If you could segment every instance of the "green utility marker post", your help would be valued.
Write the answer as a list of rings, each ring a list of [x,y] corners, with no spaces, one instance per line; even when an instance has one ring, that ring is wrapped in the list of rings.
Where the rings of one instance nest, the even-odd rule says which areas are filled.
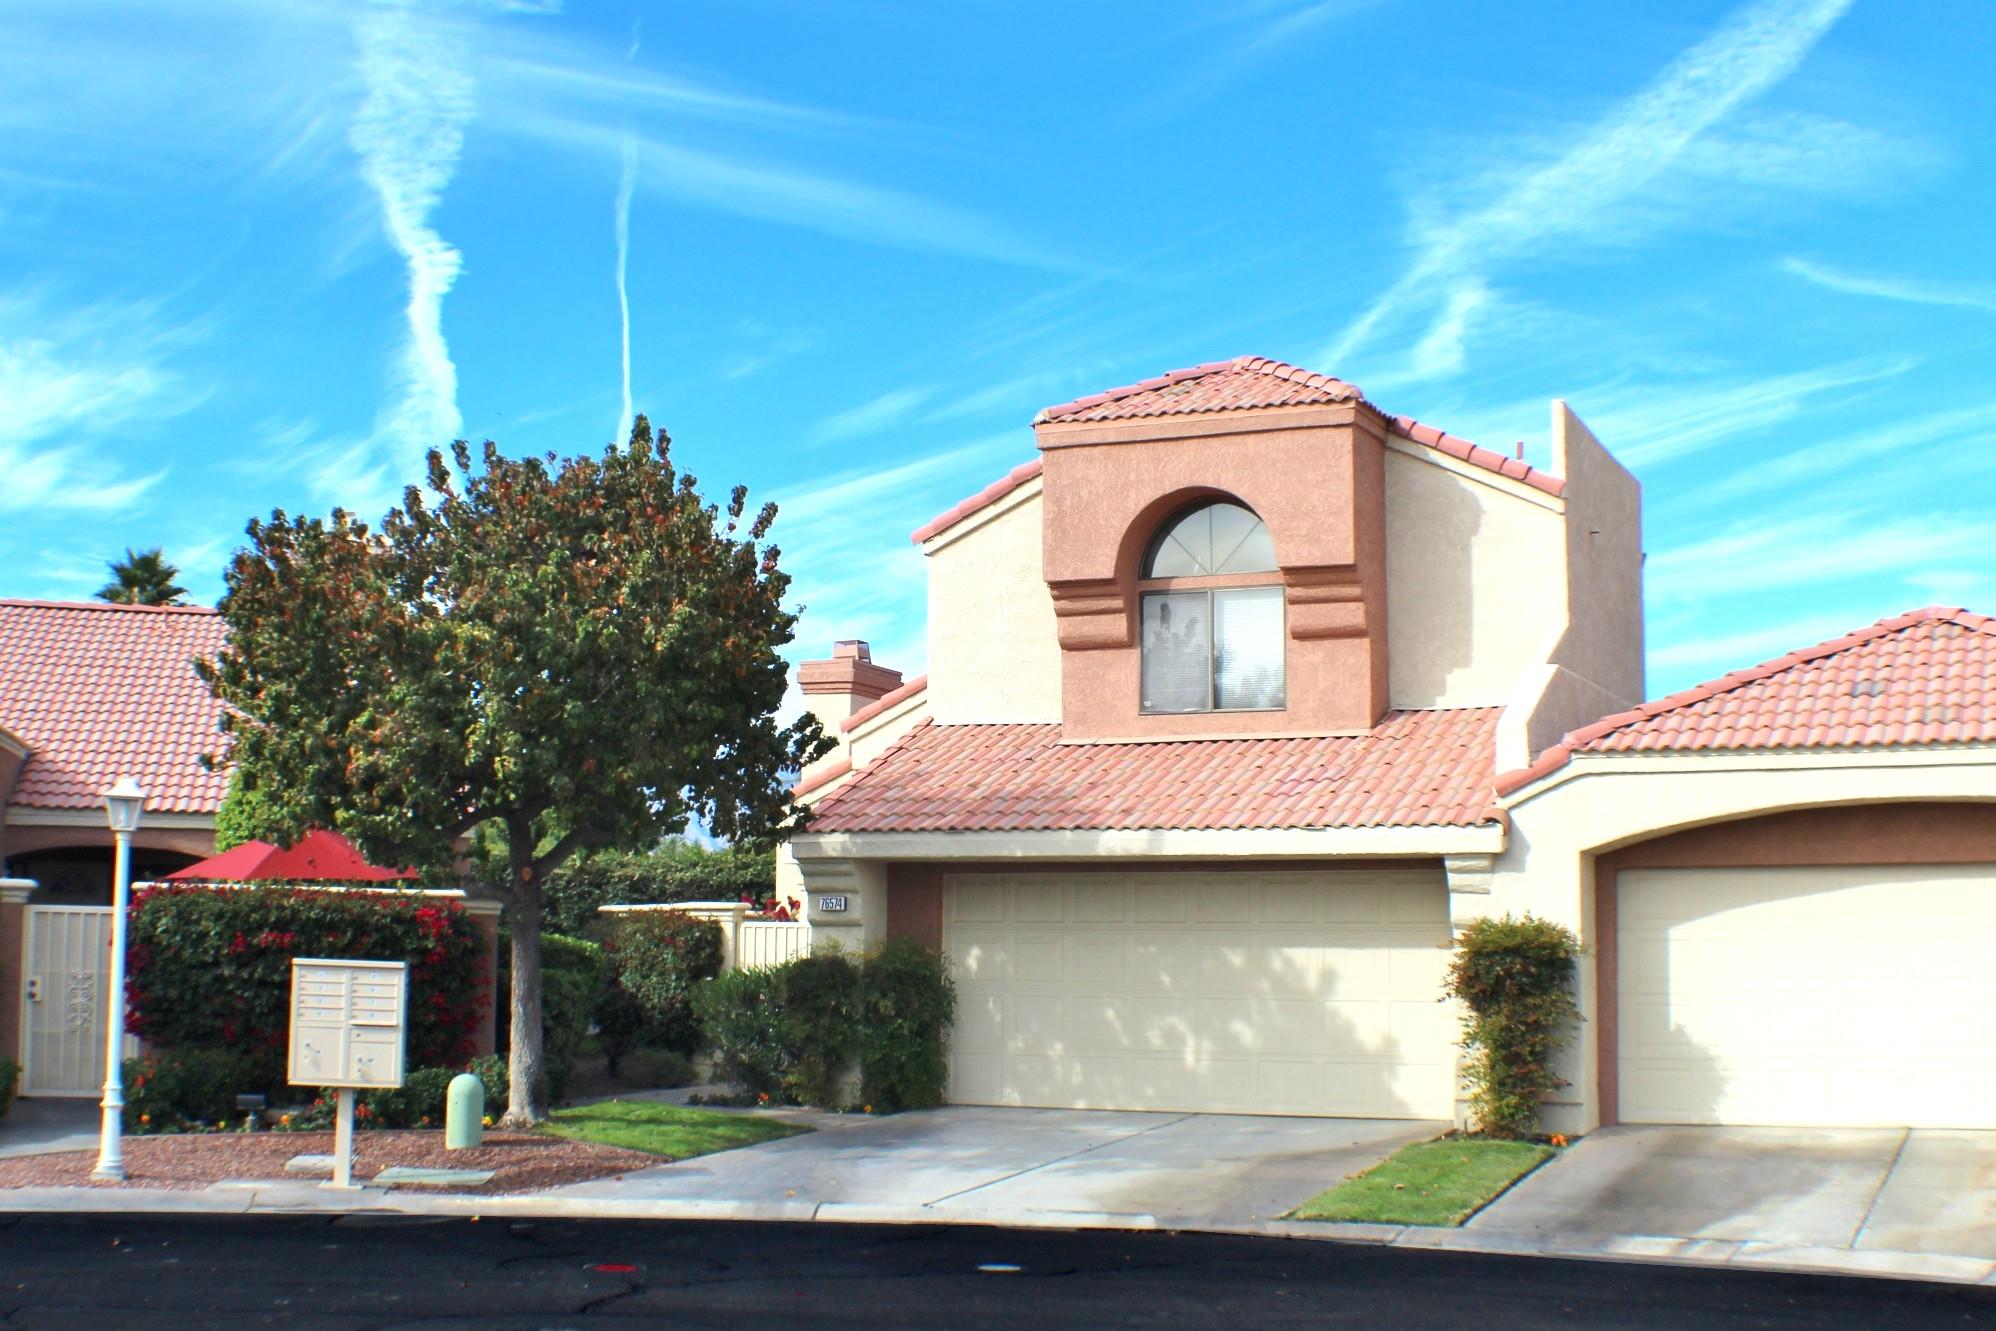
[[[445,1144],[447,1150],[477,1148],[482,1142],[484,1107],[484,1089],[482,1081],[468,1071],[453,1078],[447,1089]]]

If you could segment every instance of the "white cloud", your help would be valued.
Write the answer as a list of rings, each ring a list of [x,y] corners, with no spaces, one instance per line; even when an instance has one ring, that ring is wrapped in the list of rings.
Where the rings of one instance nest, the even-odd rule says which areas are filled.
[[[1212,12],[1206,19],[1190,24],[1186,31],[1197,38],[1203,56],[1185,77],[1143,104],[1146,111],[1162,110],[1211,92],[1269,60],[1297,50],[1318,29],[1378,6],[1383,0],[1320,0],[1302,5],[1262,4]],[[1223,24],[1239,34],[1230,42],[1213,42],[1209,31]]]
[[[410,8],[373,7],[362,12],[354,25],[365,96],[354,116],[348,138],[362,161],[362,175],[379,201],[386,233],[407,267],[406,340],[400,359],[396,397],[377,420],[374,447],[389,447],[404,455],[447,444],[462,428],[456,400],[456,372],[442,328],[442,303],[462,269],[461,255],[429,223],[457,167],[466,126],[474,111],[474,93],[462,34],[445,24],[423,21]]]
[[[1602,386],[1574,394],[1570,400],[1587,404],[1586,418],[1596,433],[1625,464],[1635,468],[1655,466],[1766,430],[1831,402],[1848,403],[1852,389],[1902,376],[1917,364],[1902,358],[1877,358],[1846,362],[1768,378],[1683,381],[1631,389]]]
[[[1352,322],[1325,353],[1325,364],[1342,365],[1391,318],[1451,318],[1451,296],[1504,260],[1541,255],[1555,242],[1567,247],[1603,243],[1625,232],[1631,206],[1650,207],[1674,174],[1707,175],[1731,161],[1707,135],[1788,76],[1847,9],[1851,0],[1757,0],[1732,14],[1715,32],[1676,58],[1644,90],[1618,104],[1543,164],[1473,181],[1475,201],[1457,210],[1436,197],[1419,201],[1412,229],[1413,259],[1403,274]],[[1796,158],[1792,155],[1779,159],[1788,184],[1796,177]],[[1523,149],[1492,153],[1485,145],[1487,158],[1516,161]],[[1797,130],[1800,121],[1761,121]],[[1766,158],[1766,144],[1756,140],[1755,151]]]
[[[0,511],[43,510],[106,513],[129,509],[165,476],[163,468],[132,477],[118,461],[124,434],[134,424],[182,415],[202,402],[204,393],[191,387],[166,364],[179,349],[204,335],[204,325],[163,326],[157,307],[141,304],[98,304],[65,311],[42,293],[24,292],[0,297],[0,479]]]
[[[820,172],[712,152],[638,130],[639,154],[644,188],[685,203],[868,244],[964,255],[1024,266],[1061,269],[1073,265],[1047,247],[984,215],[919,194],[867,184]],[[609,161],[622,154],[622,131],[562,108],[515,107],[494,124],[570,151],[594,153]]]
[[[630,431],[633,423],[633,407],[631,381],[631,325],[628,289],[628,264],[630,244],[630,217],[633,193],[636,185],[637,157],[635,140],[626,134],[621,155],[621,165],[614,215],[614,232],[616,248],[615,281],[620,315],[621,341],[621,402],[620,415],[612,434],[612,439],[621,439]]]
[[[1662,607],[1700,605],[1748,595],[1864,585],[1881,589],[1912,587],[1911,580],[1936,570],[1986,562],[1987,552],[1996,546],[1996,517],[1978,513],[1924,512],[1915,514],[1854,507],[1834,510],[1810,509],[1787,517],[1759,515],[1700,540],[1651,554],[1645,570],[1649,599]]]
[[[1779,263],[1783,270],[1815,285],[1841,293],[1923,305],[1968,308],[1996,311],[1996,287],[1934,282],[1896,276],[1854,273],[1795,256],[1787,256]]]
[[[812,433],[817,442],[835,442],[873,435],[905,420],[934,394],[932,389],[919,386],[908,386],[885,392],[863,403],[827,418]]]
[[[1910,452],[1925,445],[1944,444],[1954,455],[1970,450],[1981,452],[1996,447],[1996,403],[1983,403],[1967,407],[1931,412],[1911,417],[1887,419],[1840,436],[1811,443],[1787,453],[1713,477],[1697,486],[1696,502],[1707,505],[1771,491],[1811,489],[1821,498],[1825,470],[1856,474],[1853,483],[1861,493],[1876,493],[1878,467],[1855,467],[1857,463],[1904,462]],[[1933,477],[1924,469],[1909,469],[1906,478],[1916,485],[1927,485]]]

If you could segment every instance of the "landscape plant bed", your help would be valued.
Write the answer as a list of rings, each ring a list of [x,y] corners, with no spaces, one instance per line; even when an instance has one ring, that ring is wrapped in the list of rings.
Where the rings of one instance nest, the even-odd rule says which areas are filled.
[[[1526,1142],[1455,1136],[1406,1146],[1380,1164],[1317,1195],[1291,1213],[1294,1219],[1450,1227],[1460,1225],[1554,1153],[1552,1147]]]
[[[75,1186],[197,1190],[222,1181],[285,1181],[308,1184],[322,1180],[312,1175],[286,1174],[285,1163],[298,1154],[329,1154],[333,1148],[332,1132],[193,1133],[125,1138],[123,1148],[128,1178],[122,1183],[95,1183],[89,1176],[96,1162],[95,1150],[0,1159],[0,1188]],[[540,1134],[487,1131],[480,1147],[447,1152],[442,1132],[381,1130],[356,1134],[355,1181],[367,1181],[385,1167],[402,1166],[495,1172],[491,1181],[474,1188],[410,1188],[406,1191],[493,1194],[526,1192],[617,1175],[659,1164],[657,1156],[591,1142]]]
[[[611,1100],[556,1110],[546,1131],[568,1139],[636,1151],[676,1160],[795,1135],[809,1129],[767,1117],[686,1107],[648,1100]]]

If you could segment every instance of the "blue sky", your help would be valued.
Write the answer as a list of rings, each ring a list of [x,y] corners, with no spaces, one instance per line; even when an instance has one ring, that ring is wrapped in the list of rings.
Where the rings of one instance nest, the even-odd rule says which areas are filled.
[[[863,635],[888,665],[921,668],[922,568],[906,532],[1033,453],[1028,419],[1042,405],[1212,358],[1263,353],[1351,379],[1382,407],[1545,462],[1548,399],[1565,397],[1645,482],[1652,694],[1932,601],[1996,611],[1996,261],[1995,7],[1983,0],[1481,5],[1424,0],[1243,0],[1230,4],[730,0],[729,4],[100,3],[10,7],[0,30],[0,595],[88,597],[123,546],[161,544],[206,601],[249,515],[345,506],[377,518],[434,443],[491,436],[510,452],[599,450],[630,406],[653,416],[712,495],[738,480],[783,505],[777,533],[805,609],[800,654]]]

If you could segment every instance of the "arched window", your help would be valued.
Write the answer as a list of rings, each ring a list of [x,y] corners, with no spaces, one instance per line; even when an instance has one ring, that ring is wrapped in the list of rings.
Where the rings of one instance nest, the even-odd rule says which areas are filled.
[[[1285,705],[1284,591],[1266,576],[1277,570],[1272,540],[1263,522],[1247,508],[1231,502],[1209,502],[1179,513],[1162,526],[1147,548],[1139,573],[1142,632],[1142,712],[1156,714],[1279,709]]]

